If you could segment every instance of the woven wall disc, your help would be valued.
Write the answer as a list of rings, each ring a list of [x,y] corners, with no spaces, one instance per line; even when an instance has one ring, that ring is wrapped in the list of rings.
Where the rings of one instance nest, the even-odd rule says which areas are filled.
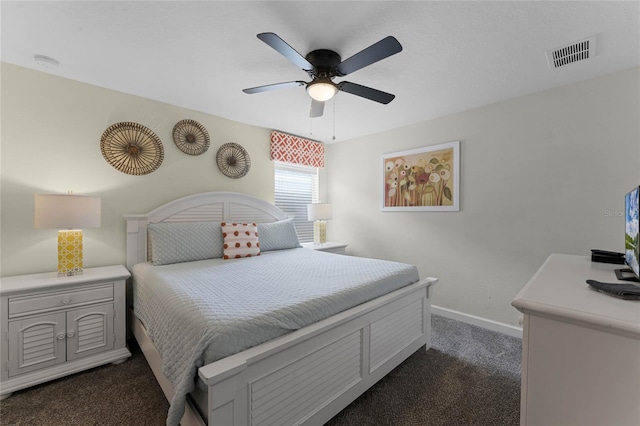
[[[103,156],[108,163],[121,172],[132,175],[145,175],[154,171],[162,164],[164,153],[162,142],[155,133],[148,128],[140,124],[131,122],[121,122],[113,125],[106,129],[101,138],[100,148]]]
[[[251,164],[250,158],[246,150],[241,145],[234,143],[226,143],[221,146],[218,151],[216,157],[218,167],[225,176],[236,179],[245,176],[249,171]]]
[[[204,126],[194,120],[187,119],[179,121],[174,127],[173,132],[173,139],[178,148],[183,152],[190,155],[200,155],[207,151],[209,147],[210,141],[209,135]]]

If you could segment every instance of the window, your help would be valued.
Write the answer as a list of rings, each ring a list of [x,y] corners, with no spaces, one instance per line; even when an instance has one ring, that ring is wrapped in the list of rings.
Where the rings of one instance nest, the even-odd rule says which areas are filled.
[[[307,220],[307,204],[318,203],[318,168],[314,167],[296,165],[279,162],[275,162],[275,205],[285,212],[290,218],[294,218],[294,222],[300,242],[306,242],[313,241],[313,223]]]

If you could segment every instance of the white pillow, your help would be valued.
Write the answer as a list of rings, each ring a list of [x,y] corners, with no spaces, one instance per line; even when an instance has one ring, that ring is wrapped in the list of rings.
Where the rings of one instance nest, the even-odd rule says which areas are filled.
[[[230,259],[256,256],[260,256],[260,247],[256,223],[235,223],[221,222],[222,234],[224,240],[223,247],[223,259]]]
[[[166,223],[150,223],[147,228],[149,237],[151,260],[152,265],[162,265],[223,257],[223,243],[222,230],[219,223],[211,222],[168,222]]]
[[[275,222],[267,223],[259,223],[257,226],[258,235],[259,235],[260,248],[262,252],[277,250],[296,248],[301,247],[295,227],[293,218],[291,218]]]

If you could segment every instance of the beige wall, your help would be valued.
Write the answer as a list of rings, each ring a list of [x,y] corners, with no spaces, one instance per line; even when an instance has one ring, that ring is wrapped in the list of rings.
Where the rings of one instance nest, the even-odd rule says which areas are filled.
[[[333,219],[328,225],[328,239],[348,243],[350,254],[403,261],[417,265],[422,276],[435,276],[441,279],[435,290],[434,304],[451,309],[505,323],[518,325],[518,312],[509,304],[551,252],[588,255],[591,247],[622,251],[624,220],[622,216],[624,194],[640,181],[640,70],[636,68],[600,78],[526,96],[376,135],[327,146],[328,201],[334,205]],[[461,140],[461,212],[381,212],[381,154]]]
[[[519,98],[380,134],[327,146],[327,170],[321,174],[322,199],[334,204],[334,218],[328,225],[329,239],[348,243],[351,254],[405,261],[418,265],[422,276],[436,276],[442,279],[435,292],[436,305],[515,325],[518,315],[509,303],[550,252],[585,254],[593,247],[622,251],[622,195],[640,182],[639,69],[633,69],[605,77]],[[223,190],[244,192],[271,202],[273,198],[273,164],[269,160],[269,131],[189,110],[2,63],[1,74],[1,276],[56,270],[56,230],[33,229],[33,194],[67,192],[102,196],[102,228],[85,229],[85,267],[125,263],[124,213],[144,213],[176,197],[206,191]],[[455,140],[461,140],[461,211],[452,213],[410,213],[380,212],[381,154]],[[101,156],[99,145],[101,134],[110,124],[130,120],[149,127],[162,139],[166,156],[160,169],[146,176],[130,176],[113,169]],[[193,157],[180,152],[170,137],[174,123],[187,117],[203,124],[211,135],[211,146],[205,154]],[[238,142],[248,150],[252,161],[251,172],[241,180],[228,179],[214,165],[216,149],[225,142]]]
[[[3,63],[1,70],[1,192],[1,275],[5,276],[56,270],[56,230],[34,228],[33,196],[37,193],[65,193],[70,190],[77,194],[96,195],[102,198],[102,228],[85,229],[84,253],[85,267],[125,263],[125,242],[124,213],[144,213],[172,199],[199,192],[220,190],[243,192],[273,202],[273,164],[269,159],[269,130],[246,125],[213,116]],[[159,136],[164,146],[164,161],[158,170],[146,176],[130,176],[116,170],[103,159],[100,150],[100,138],[105,129],[113,123],[131,121],[147,126]],[[172,140],[172,128],[178,121],[186,118],[198,121],[208,130],[211,139],[209,151],[199,156],[190,156],[180,151]],[[225,142],[237,142],[246,148],[252,160],[250,172],[242,179],[230,179],[221,174],[214,162],[217,149]]]

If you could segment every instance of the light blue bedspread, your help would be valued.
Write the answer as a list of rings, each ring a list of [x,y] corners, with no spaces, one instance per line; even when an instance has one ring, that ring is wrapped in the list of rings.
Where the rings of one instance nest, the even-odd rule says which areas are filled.
[[[266,253],[257,257],[229,260],[215,259],[159,266],[146,263],[135,265],[133,271],[134,284],[133,289],[135,314],[144,324],[163,360],[163,373],[173,383],[175,394],[168,413],[167,426],[177,425],[183,415],[186,396],[194,387],[197,369],[204,365],[268,341],[420,280],[415,266],[401,263],[339,255],[301,248]]]

